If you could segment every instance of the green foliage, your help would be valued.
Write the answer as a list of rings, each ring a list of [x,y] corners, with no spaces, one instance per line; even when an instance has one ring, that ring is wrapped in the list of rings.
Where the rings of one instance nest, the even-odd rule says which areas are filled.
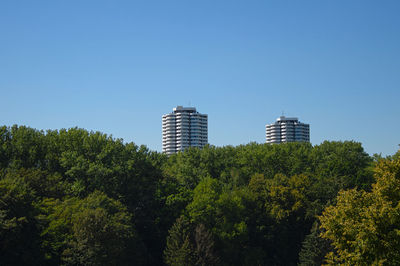
[[[332,251],[332,248],[328,240],[324,239],[320,236],[321,232],[320,228],[320,224],[316,221],[314,223],[310,233],[305,238],[302,244],[301,250],[299,254],[299,266],[317,266],[325,264],[325,257],[328,253]]]
[[[194,248],[191,240],[190,231],[190,226],[189,222],[185,220],[184,216],[180,216],[176,221],[170,230],[167,239],[166,248],[164,251],[164,260],[167,265],[176,266],[190,265],[194,265],[196,260]]]
[[[170,265],[293,265],[298,263],[300,248],[304,254],[313,254],[311,260],[315,262],[327,249],[319,243],[318,233],[312,225],[325,207],[334,204],[339,190],[357,188],[357,194],[353,202],[369,191],[378,191],[385,202],[397,200],[394,178],[389,176],[372,187],[373,178],[371,168],[376,163],[363,151],[361,144],[353,142],[327,142],[314,146],[308,143],[292,143],[273,145],[251,143],[247,145],[218,147],[207,146],[202,149],[192,148],[169,157],[104,134],[77,128],[42,131],[23,126],[0,127],[0,262],[9,265],[59,265],[63,264],[118,265],[161,265],[163,261]],[[383,167],[381,176],[394,171]]]
[[[34,196],[30,201],[30,205],[37,207],[39,214],[26,223],[39,232],[31,243],[40,243],[42,255],[31,256],[31,262],[36,258],[41,258],[51,264],[60,264],[61,254],[73,236],[71,232],[73,225],[71,215],[79,210],[77,202],[95,191],[101,191],[111,198],[118,200],[126,206],[129,214],[129,224],[132,228],[137,228],[135,238],[141,239],[148,247],[146,255],[142,254],[143,260],[160,261],[164,240],[167,233],[166,226],[158,228],[159,215],[163,214],[158,206],[163,205],[162,199],[157,198],[157,190],[162,176],[161,167],[165,157],[153,152],[148,151],[144,146],[139,147],[132,143],[123,144],[122,140],[116,139],[99,132],[89,132],[85,130],[76,128],[65,130],[44,132],[21,126],[13,126],[12,128],[2,127],[0,131],[0,164],[3,168],[0,173],[4,177],[21,180]],[[8,209],[1,212],[3,219],[8,220]],[[142,252],[145,248],[140,244],[137,252]],[[101,217],[100,213],[96,214],[93,219]],[[52,217],[57,219],[52,223]],[[16,260],[21,257],[15,256]]]
[[[176,221],[170,230],[167,239],[166,247],[164,251],[164,260],[167,265],[211,265],[219,265],[219,259],[215,252],[214,245],[214,240],[210,231],[202,224],[195,226],[191,223],[183,216],[181,216]]]
[[[94,192],[81,202],[79,210],[72,215],[72,240],[67,244],[68,248],[63,251],[63,260],[65,264],[72,265],[118,265],[123,264],[128,255],[128,244],[135,236],[134,231],[131,225],[131,216],[120,202],[109,198],[101,192]],[[138,257],[142,254],[135,252]]]
[[[342,189],[346,189],[356,187],[364,189],[369,189],[373,181],[372,173],[368,167],[372,163],[372,159],[363,149],[360,143],[350,141],[344,142],[332,142],[324,141],[321,145],[314,147],[312,159],[315,163],[315,174],[321,178],[323,182],[327,182],[332,189],[330,191],[326,191],[330,198],[334,198],[338,191]]]
[[[355,189],[340,192],[337,198],[337,202],[336,206],[331,206],[325,209],[323,215],[319,217],[323,231],[321,236],[332,241],[335,252],[332,252],[327,255],[328,263],[333,265],[340,263],[356,265],[396,265],[400,260],[400,253],[398,248],[400,244],[400,233],[398,229],[400,224],[400,159],[380,161],[376,168],[376,183],[374,184],[371,192],[360,191]]]
[[[206,237],[209,239],[206,243],[213,243],[208,245],[214,247],[215,240],[215,248],[218,252],[218,255],[212,255],[209,263],[219,263],[219,265],[231,265],[248,260],[251,255],[249,251],[253,250],[249,240],[249,229],[247,224],[248,218],[252,212],[250,206],[253,200],[248,190],[244,188],[243,189],[227,190],[223,191],[219,182],[211,178],[202,180],[194,191],[193,200],[187,207],[187,212],[191,223],[196,224],[200,233],[203,227],[210,229],[210,235]],[[206,251],[196,253],[204,254]],[[198,242],[197,247],[201,246]]]
[[[308,192],[313,179],[304,174],[288,177],[278,173],[273,179],[269,179],[265,181],[264,209],[269,219],[270,226],[268,229],[271,240],[266,243],[275,257],[270,259],[281,265],[291,265],[296,264],[298,258],[297,255],[300,250],[301,243],[311,226],[314,217],[308,215],[309,211],[313,207],[310,203],[312,199]]]
[[[308,206],[307,190],[311,184],[310,178],[306,175],[296,175],[289,178],[281,174],[277,174],[273,179],[267,180],[267,198],[266,207],[272,217],[278,220],[286,219],[290,216],[294,216],[299,219],[303,217]]]
[[[40,209],[40,214],[38,218],[43,227],[41,234],[43,255],[48,264],[61,264],[61,254],[66,249],[69,242],[73,240],[72,231],[73,224],[72,219],[73,214],[79,212],[80,198],[67,198],[62,201],[58,199],[47,198],[44,199],[38,204]]]
[[[210,226],[211,220],[216,214],[215,206],[221,192],[220,186],[217,180],[210,178],[205,178],[194,190],[193,200],[187,207],[187,209],[191,218],[191,222],[198,223],[202,223]]]
[[[309,234],[316,215],[320,214],[325,207],[333,202],[339,190],[354,187],[369,189],[372,182],[372,174],[370,167],[372,160],[363,150],[359,143],[351,142],[326,142],[314,147],[306,143],[291,143],[279,145],[252,144],[235,147],[230,146],[219,148],[209,146],[203,149],[191,149],[186,152],[171,156],[163,167],[164,174],[181,186],[193,191],[193,197],[179,189],[169,196],[169,202],[188,202],[184,212],[193,224],[204,224],[212,233],[220,258],[220,265],[276,264],[291,265],[298,263],[298,255],[305,237]]]
[[[37,211],[34,205],[35,199],[34,193],[23,180],[7,176],[0,180],[0,263],[6,265],[35,264],[40,263],[40,249],[38,224],[34,218]]]
[[[73,265],[112,265],[121,264],[130,257],[129,252],[139,252],[138,245],[136,251],[132,251],[128,249],[128,244],[134,244],[137,237],[131,223],[132,218],[126,207],[119,202],[108,197],[103,193],[96,191],[84,199],[74,198],[67,199],[62,202],[51,200],[44,200],[42,203],[43,213],[47,213],[47,216],[42,216],[42,221],[47,221],[48,225],[42,234],[43,240],[43,249],[47,251],[46,257],[49,262],[59,264],[61,259],[64,264]]]
[[[8,171],[7,176],[13,179],[20,179],[24,181],[34,193],[37,197],[42,198],[46,197],[51,198],[60,198],[64,197],[69,186],[63,179],[59,173],[50,173],[47,171],[33,168],[27,169],[21,168],[17,170],[12,169]]]
[[[205,224],[200,224],[196,226],[195,232],[195,236],[196,256],[197,258],[196,265],[206,266],[219,265],[219,259],[215,252],[214,247],[214,242],[213,237],[211,233],[204,225]]]

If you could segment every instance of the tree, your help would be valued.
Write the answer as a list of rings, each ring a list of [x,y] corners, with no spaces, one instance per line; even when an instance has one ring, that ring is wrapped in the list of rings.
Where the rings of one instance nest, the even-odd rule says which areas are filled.
[[[299,254],[299,266],[317,266],[325,264],[325,257],[327,253],[333,251],[329,240],[324,239],[320,236],[321,232],[320,225],[317,220],[313,225],[310,234],[306,236],[302,244],[302,247]]]
[[[38,224],[35,218],[37,210],[34,205],[35,201],[35,197],[34,193],[22,179],[8,176],[0,180],[0,263],[6,265],[27,265],[40,264],[42,260],[40,249],[40,241]]]
[[[310,230],[314,217],[308,215],[308,210],[311,208],[310,203],[309,189],[313,180],[309,176],[304,174],[288,177],[282,174],[278,174],[272,179],[267,180],[266,189],[265,209],[267,213],[274,221],[270,229],[273,235],[274,244],[270,246],[274,257],[274,263],[282,265],[293,265],[297,263],[298,259],[298,254],[305,236]]]
[[[364,150],[361,144],[353,141],[335,142],[324,141],[322,144],[314,147],[312,154],[312,166],[315,176],[319,177],[321,183],[325,184],[325,197],[327,200],[335,198],[337,193],[342,189],[348,189],[357,187],[366,190],[370,189],[373,182],[373,173],[369,167],[372,163],[372,159]]]
[[[370,191],[372,161],[359,142],[325,142],[314,147],[308,143],[290,143],[274,145],[252,143],[236,146],[193,148],[169,157],[111,136],[78,128],[42,131],[23,126],[0,127],[0,254],[2,263],[13,264],[135,264],[159,265],[169,257],[169,264],[230,265],[296,265],[300,247],[311,254],[312,248],[322,240],[311,226],[327,204],[334,204],[338,190],[356,188]],[[380,183],[382,195],[387,191],[391,201],[396,202],[392,186]],[[355,204],[360,196],[375,203],[375,198],[363,193],[353,196]],[[316,250],[312,260],[317,262],[320,250]],[[180,216],[185,217],[184,221],[176,220]],[[362,207],[371,203],[362,201]],[[399,158],[399,153],[391,158]]]
[[[207,266],[218,265],[219,261],[219,259],[215,253],[214,246],[214,242],[213,237],[211,233],[204,225],[205,224],[200,224],[196,226],[195,232],[196,254],[197,260],[196,265]]]
[[[68,189],[69,184],[67,184],[59,173],[50,173],[47,171],[34,168],[27,169],[21,168],[16,170],[14,169],[8,169],[7,176],[14,179],[20,179],[29,186],[29,187],[34,193],[36,197],[41,198],[60,198],[64,197]]]
[[[319,218],[323,231],[321,235],[322,237],[331,241],[335,251],[327,254],[328,264],[335,264],[342,263],[354,265],[396,265],[400,260],[400,250],[399,252],[400,241],[400,159],[394,160],[383,160],[379,162],[375,170],[376,183],[372,187],[372,191],[368,192],[354,189],[340,192],[337,198],[337,202],[336,206],[327,207],[323,213]]]
[[[43,243],[43,248],[47,253],[46,257],[50,264],[87,265],[122,265],[130,263],[143,264],[139,259],[143,256],[139,240],[132,225],[132,218],[126,207],[118,201],[110,198],[101,192],[96,191],[84,199],[74,198],[67,198],[62,202],[58,200],[45,199],[42,203],[42,213],[48,213],[41,219],[47,221],[47,225],[42,233]]]
[[[167,239],[166,247],[164,251],[164,260],[167,265],[174,266],[194,265],[196,260],[195,250],[193,244],[191,240],[191,230],[189,222],[181,215],[176,221],[170,230]]]
[[[199,265],[203,266],[208,265],[219,265],[219,258],[215,253],[213,236],[211,232],[202,224],[195,226],[188,221],[184,216],[180,216],[169,231],[166,248],[164,251],[164,260],[167,265]]]
[[[193,223],[198,224],[202,223],[209,227],[213,225],[214,218],[216,215],[216,203],[219,198],[221,191],[220,183],[216,179],[210,178],[206,178],[199,183],[194,190],[193,200],[186,208],[189,214],[190,220]]]

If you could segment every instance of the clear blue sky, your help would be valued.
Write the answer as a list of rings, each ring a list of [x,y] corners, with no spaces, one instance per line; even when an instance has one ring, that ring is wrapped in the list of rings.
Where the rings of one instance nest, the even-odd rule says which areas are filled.
[[[161,116],[177,105],[195,106],[199,112],[209,114],[209,143],[218,146],[243,144],[252,141],[265,142],[265,124],[273,122],[284,111],[285,115],[298,117],[311,125],[311,140],[314,145],[326,140],[353,140],[361,142],[368,153],[394,154],[400,143],[400,1],[337,0],[271,1],[164,1],[54,1],[31,1],[1,0],[0,5],[0,125],[26,125],[39,129],[58,129],[78,126],[89,130],[100,131],[137,144],[144,144],[153,150],[161,151]]]

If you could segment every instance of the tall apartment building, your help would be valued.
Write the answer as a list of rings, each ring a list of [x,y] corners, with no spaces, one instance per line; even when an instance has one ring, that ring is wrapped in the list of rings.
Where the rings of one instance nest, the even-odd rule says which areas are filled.
[[[266,125],[266,143],[273,143],[294,142],[310,142],[310,135],[309,124],[302,123],[297,119],[299,118],[282,116],[277,119],[275,123]]]
[[[162,151],[168,155],[182,151],[189,147],[204,147],[208,142],[208,118],[207,114],[199,114],[194,107],[186,107],[178,106],[173,108],[173,112],[162,116]]]

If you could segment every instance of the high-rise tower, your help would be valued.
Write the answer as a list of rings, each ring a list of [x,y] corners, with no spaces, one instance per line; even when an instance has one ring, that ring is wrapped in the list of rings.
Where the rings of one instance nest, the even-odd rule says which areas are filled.
[[[282,116],[277,119],[275,123],[266,125],[266,143],[272,143],[293,142],[310,142],[310,135],[309,124],[302,123],[297,119],[299,118]]]
[[[184,150],[189,147],[204,147],[208,142],[208,115],[198,113],[194,107],[186,107],[178,106],[173,108],[173,112],[162,116],[162,151],[168,155]]]

